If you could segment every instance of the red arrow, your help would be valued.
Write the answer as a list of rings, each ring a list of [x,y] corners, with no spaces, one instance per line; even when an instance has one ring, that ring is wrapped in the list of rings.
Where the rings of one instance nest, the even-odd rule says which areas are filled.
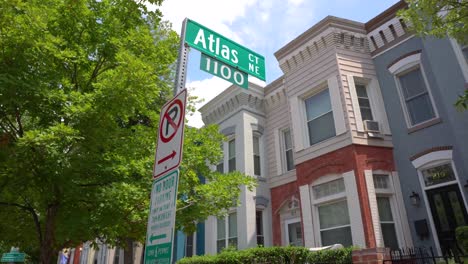
[[[159,161],[158,160],[158,164],[160,164],[170,159],[173,159],[175,157],[176,153],[173,149],[172,153],[167,156],[163,158]]]

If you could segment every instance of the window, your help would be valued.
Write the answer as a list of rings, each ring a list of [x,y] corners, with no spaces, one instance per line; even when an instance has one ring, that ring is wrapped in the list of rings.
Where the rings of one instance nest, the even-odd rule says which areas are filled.
[[[260,176],[261,174],[260,152],[260,141],[259,137],[254,135],[253,138],[253,151],[254,169],[254,175]]]
[[[358,99],[359,106],[362,120],[373,120],[373,116],[371,110],[369,97],[367,93],[367,87],[364,85],[360,84],[356,84],[355,86]]]
[[[185,256],[186,257],[191,257],[193,256],[194,246],[194,239],[195,237],[193,233],[189,235],[186,238]]]
[[[231,172],[236,170],[236,156],[235,143],[235,139],[233,139],[228,142],[228,172]]]
[[[377,203],[379,215],[381,230],[384,242],[384,246],[395,250],[399,248],[398,243],[395,226],[395,222],[393,218],[390,201],[390,197],[377,197]]]
[[[220,163],[218,163],[216,167],[216,171],[220,173],[224,173],[224,154],[223,154]],[[224,153],[223,143],[221,145],[221,149],[222,153]]]
[[[315,199],[313,200],[317,201],[316,208],[318,216],[321,245],[324,246],[338,243],[348,247],[353,243],[352,239],[350,219],[345,190],[344,179],[342,178],[311,187]]]
[[[300,219],[295,218],[297,219],[292,219],[285,221],[286,235],[286,237],[287,245],[296,246],[303,246],[303,240],[302,229]]]
[[[335,136],[335,128],[331,103],[330,98],[329,89],[326,89],[310,97],[305,100],[307,124],[308,128],[310,145],[318,143],[331,137]]]
[[[237,213],[230,213],[227,217],[221,218],[217,218],[217,252],[219,253],[224,248],[228,247],[232,247],[237,248]]]
[[[289,171],[294,169],[293,153],[292,146],[291,132],[290,129],[287,129],[282,132],[283,134],[283,154],[284,162],[286,165],[286,171]]]
[[[376,199],[379,218],[380,227],[383,240],[384,246],[393,249],[398,249],[399,247],[396,229],[396,223],[392,211],[392,200],[394,196],[393,188],[390,182],[389,176],[385,174],[373,174],[374,187],[376,191]]]
[[[418,66],[404,73],[398,75],[399,80],[406,110],[408,115],[410,124],[413,126],[436,117],[435,113],[428,90],[425,84],[421,70]]]
[[[263,221],[263,212],[258,210],[256,212],[256,231],[257,241],[257,245],[264,245],[264,240]]]
[[[421,171],[423,178],[425,186],[427,187],[447,182],[456,181],[455,176],[451,166],[449,163],[442,165],[422,170]]]
[[[119,264],[120,252],[120,248],[116,247],[115,250],[114,258],[113,263],[114,264]]]
[[[352,245],[351,228],[347,203],[345,199],[341,201],[335,202],[330,204],[322,205],[318,207],[320,226],[320,233],[321,241],[323,246],[339,243],[345,246],[349,246]]]

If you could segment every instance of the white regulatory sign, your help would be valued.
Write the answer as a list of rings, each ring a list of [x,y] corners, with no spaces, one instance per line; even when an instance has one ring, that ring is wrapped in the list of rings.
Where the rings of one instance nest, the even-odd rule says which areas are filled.
[[[160,264],[171,264],[172,257],[173,241],[175,222],[176,207],[179,173],[178,168],[156,179],[153,183],[151,194],[151,202],[147,230],[145,253],[145,264],[151,264],[155,263]]]
[[[183,144],[184,126],[185,110],[187,94],[186,88],[184,89],[170,101],[165,104],[162,109],[160,118],[157,148],[153,174],[153,179],[156,179],[167,172],[177,168],[180,164],[182,156]]]

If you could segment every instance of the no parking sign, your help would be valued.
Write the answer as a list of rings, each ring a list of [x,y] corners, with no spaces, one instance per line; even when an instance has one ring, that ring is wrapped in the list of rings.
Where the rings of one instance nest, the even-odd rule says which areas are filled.
[[[186,89],[184,89],[170,101],[165,104],[162,109],[159,126],[158,140],[156,152],[156,155],[153,173],[153,180],[176,168],[180,165],[183,147],[184,123],[186,101],[187,93]]]

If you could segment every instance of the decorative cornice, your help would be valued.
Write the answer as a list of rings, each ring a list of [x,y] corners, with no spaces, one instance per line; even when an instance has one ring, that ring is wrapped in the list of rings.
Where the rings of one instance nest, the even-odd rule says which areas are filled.
[[[242,92],[238,93],[229,98],[225,98],[223,102],[214,107],[210,109],[203,109],[206,110],[202,112],[202,118],[205,124],[217,123],[221,120],[233,113],[243,108],[246,108],[260,114],[264,114],[264,100],[255,95]]]

